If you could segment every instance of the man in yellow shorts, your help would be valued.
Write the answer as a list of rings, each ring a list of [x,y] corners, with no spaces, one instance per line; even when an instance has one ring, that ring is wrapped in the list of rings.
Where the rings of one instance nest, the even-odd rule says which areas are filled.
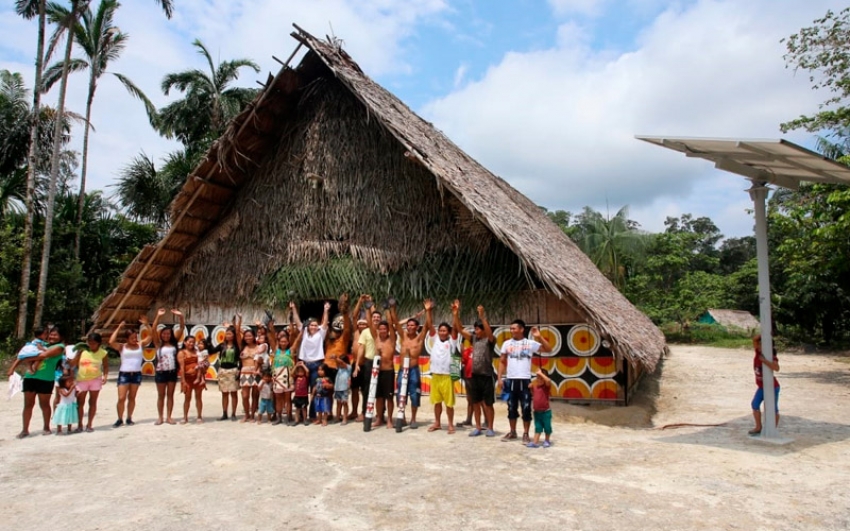
[[[442,322],[435,330],[432,324],[428,333],[434,338],[430,357],[431,379],[430,401],[434,405],[435,423],[428,428],[428,432],[442,430],[441,421],[442,410],[445,403],[448,423],[448,434],[455,434],[454,419],[454,409],[455,401],[454,388],[451,376],[451,366],[452,354],[457,348],[457,331],[453,331],[448,323]],[[431,313],[433,308],[427,307],[427,323],[433,323]],[[457,305],[453,304],[452,309],[453,315],[460,310]]]

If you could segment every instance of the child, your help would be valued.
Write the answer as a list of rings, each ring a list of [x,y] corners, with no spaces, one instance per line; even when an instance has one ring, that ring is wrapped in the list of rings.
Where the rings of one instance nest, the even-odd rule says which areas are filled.
[[[57,427],[57,435],[61,434],[63,425],[67,426],[66,434],[71,434],[73,425],[78,423],[77,391],[75,382],[73,376],[63,376],[59,379],[58,388],[60,395],[60,403],[56,408],[53,415],[53,422]]]
[[[327,427],[328,421],[328,416],[331,411],[330,397],[333,393],[333,384],[327,376],[329,368],[326,364],[322,364],[318,370],[318,377],[312,392],[313,399],[315,403],[316,417],[314,424],[320,424]]]
[[[532,392],[532,398],[533,416],[535,427],[534,441],[528,443],[527,447],[532,448],[536,448],[540,447],[539,441],[541,433],[545,433],[545,440],[543,444],[543,448],[548,448],[551,446],[550,437],[552,430],[551,422],[550,395],[550,389],[551,381],[546,370],[541,368],[536,373],[536,377],[531,384]]]
[[[346,425],[348,421],[348,400],[350,391],[351,375],[351,368],[348,362],[348,356],[344,355],[337,359],[337,372],[334,383],[334,398],[336,403],[337,409],[336,417],[342,419],[342,425]]]
[[[209,345],[208,340],[203,339],[198,342],[197,351],[197,355],[198,361],[197,365],[198,369],[196,373],[194,385],[198,386],[205,383],[207,370],[210,366],[209,357]]]
[[[768,361],[762,354],[761,336],[760,334],[753,337],[753,344],[755,352],[754,360],[753,364],[757,388],[751,404],[755,424],[754,428],[747,433],[752,436],[760,435],[762,428],[762,416],[760,408],[764,399],[763,378],[762,370],[764,364],[775,372],[779,372],[780,368],[778,359],[775,348],[773,351],[773,361]],[[778,380],[774,376],[773,381],[773,386],[775,399],[776,413],[775,422],[778,427],[780,417],[778,403],[780,388]]]
[[[273,389],[272,374],[270,369],[265,369],[262,373],[262,379],[258,387],[259,392],[260,402],[258,413],[257,422],[259,424],[263,423],[262,419],[263,413],[267,414],[268,419],[270,422],[274,413],[273,396]]]
[[[299,362],[296,366],[294,380],[294,394],[293,405],[296,409],[296,424],[303,422],[305,426],[309,424],[307,405],[308,407],[309,387],[309,380],[307,367],[303,362]]]
[[[18,352],[15,361],[10,369],[12,371],[21,363],[26,365],[25,373],[29,374],[34,374],[38,369],[40,363],[33,359],[45,351],[47,345],[46,340],[48,332],[48,328],[38,327],[34,329],[34,339],[24,345]]]

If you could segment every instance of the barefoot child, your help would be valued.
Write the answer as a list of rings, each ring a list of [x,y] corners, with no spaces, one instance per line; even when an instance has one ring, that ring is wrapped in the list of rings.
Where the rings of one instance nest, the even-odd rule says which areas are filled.
[[[350,391],[351,379],[351,367],[348,362],[348,356],[344,356],[337,358],[337,372],[334,383],[334,397],[336,404],[336,417],[342,419],[342,425],[346,425],[348,421],[348,400]]]
[[[257,423],[259,424],[263,423],[263,415],[265,412],[270,422],[274,413],[273,392],[273,387],[272,374],[270,369],[265,369],[262,373],[262,379],[259,385],[259,391],[260,403],[258,412]]]
[[[762,351],[761,336],[760,334],[753,337],[753,344],[755,352],[753,364],[755,377],[757,388],[751,404],[755,424],[754,428],[747,433],[752,436],[760,435],[762,428],[762,422],[761,405],[764,400],[763,377],[763,365],[768,366],[774,372],[779,372],[780,368],[778,359],[775,348],[773,352],[773,360],[769,361],[763,356]],[[774,376],[773,381],[773,389],[775,398],[776,414],[776,425],[778,426],[780,418],[778,402],[780,390],[780,386],[778,381]]]
[[[205,339],[198,340],[198,352],[197,356],[198,360],[197,365],[198,370],[196,374],[194,383],[196,386],[205,383],[207,370],[210,366],[209,357],[209,342]]]
[[[70,434],[73,429],[73,425],[78,423],[77,393],[76,386],[73,376],[61,376],[58,382],[58,389],[60,396],[60,401],[53,414],[53,422],[57,427],[57,435],[61,434],[63,424],[67,427],[66,434]]]
[[[294,394],[293,405],[296,410],[296,423],[303,422],[306,426],[309,422],[307,412],[309,394],[309,384],[308,371],[304,362],[299,362],[296,366],[294,376]]]
[[[9,371],[14,371],[19,364],[23,364],[26,366],[25,370],[26,374],[34,374],[38,369],[40,363],[33,359],[45,351],[47,346],[46,339],[48,331],[47,328],[38,327],[34,329],[34,339],[24,345],[18,352],[15,361]]]
[[[327,427],[328,421],[328,417],[332,409],[330,397],[333,395],[333,384],[327,376],[329,369],[326,364],[322,364],[318,370],[318,376],[314,387],[312,391],[313,396],[316,406],[316,419],[313,424],[320,424]]]
[[[526,447],[538,449],[541,433],[545,433],[545,440],[542,446],[545,448],[551,447],[550,437],[552,430],[551,422],[550,395],[550,387],[551,381],[546,370],[541,368],[536,373],[536,378],[531,382],[532,394],[532,399],[533,417],[535,428],[534,440],[528,443]]]

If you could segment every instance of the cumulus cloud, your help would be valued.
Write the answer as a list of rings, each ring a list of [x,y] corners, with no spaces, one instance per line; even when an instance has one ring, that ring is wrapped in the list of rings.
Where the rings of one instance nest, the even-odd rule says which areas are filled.
[[[482,77],[425,106],[423,113],[472,155],[543,206],[578,211],[580,207],[631,204],[633,216],[653,231],[661,228],[664,217],[685,212],[712,216],[727,233],[748,232],[752,223],[743,211],[747,202],[745,181],[713,171],[710,166],[635,140],[634,134],[736,137],[777,137],[779,122],[813,110],[823,96],[811,91],[806,76],[796,76],[784,67],[782,39],[838,5],[836,1],[778,2],[771,0],[702,0],[686,7],[671,7],[661,13],[642,31],[631,50],[619,53],[591,48],[582,29],[571,22],[561,27],[551,49],[508,53]],[[674,212],[664,206],[672,204],[683,208]]]
[[[182,0],[176,4],[175,18],[169,22],[154,2],[124,2],[116,15],[116,24],[131,37],[124,53],[109,69],[129,76],[159,107],[180,96],[174,93],[170,99],[161,94],[160,84],[164,74],[191,68],[208,68],[189,43],[197,36],[207,44],[214,58],[222,60],[245,57],[255,60],[264,70],[258,75],[244,69],[238,85],[256,87],[255,79],[264,81],[268,72],[276,72],[281,67],[272,58],[272,54],[284,60],[297,44],[290,36],[293,21],[318,36],[334,33],[343,38],[345,47],[371,75],[406,72],[411,67],[405,62],[404,41],[414,33],[417,24],[446,10],[445,0],[414,0],[402,2],[387,0],[331,0],[292,2],[273,0]],[[101,189],[111,194],[111,185],[122,167],[142,150],[156,160],[179,147],[178,143],[163,139],[151,129],[141,104],[131,98],[120,84],[105,76],[99,85],[94,105],[92,121],[97,131],[90,136],[88,189]],[[32,60],[35,54],[36,24],[22,20],[7,6],[0,9],[0,67],[21,72],[32,87]],[[82,115],[85,109],[87,78],[83,73],[71,77],[66,106]],[[82,132],[77,130],[71,148],[82,150]],[[44,100],[51,105],[56,99],[58,86]]]

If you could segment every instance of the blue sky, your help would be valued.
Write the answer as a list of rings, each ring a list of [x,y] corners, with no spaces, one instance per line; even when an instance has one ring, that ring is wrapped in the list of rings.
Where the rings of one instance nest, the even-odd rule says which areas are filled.
[[[782,38],[844,3],[830,0],[430,0],[177,0],[174,20],[166,20],[153,0],[125,0],[116,21],[130,36],[129,46],[114,69],[132,77],[159,106],[171,101],[157,89],[164,73],[203,66],[189,44],[198,36],[220,58],[251,57],[264,68],[259,77],[246,71],[239,84],[251,86],[279,68],[270,56],[287,57],[296,44],[289,36],[292,21],[319,36],[333,32],[366,72],[443,131],[471,155],[542,206],[576,212],[586,205],[613,212],[628,203],[632,217],[649,230],[662,230],[665,217],[689,213],[710,216],[729,237],[750,234],[752,226],[745,180],[713,170],[711,165],[634,141],[635,134],[779,138],[778,123],[815,110],[825,96],[811,91],[806,77],[784,68]],[[177,146],[151,132],[139,104],[127,97],[120,86],[105,79],[99,88],[94,110],[90,182],[108,193],[117,173],[140,150],[158,159]],[[31,81],[36,25],[17,19],[8,0],[0,6],[0,68],[20,71]],[[79,75],[69,85],[69,106],[80,113],[84,110],[85,78]],[[811,146],[812,135],[797,133],[785,138]]]

